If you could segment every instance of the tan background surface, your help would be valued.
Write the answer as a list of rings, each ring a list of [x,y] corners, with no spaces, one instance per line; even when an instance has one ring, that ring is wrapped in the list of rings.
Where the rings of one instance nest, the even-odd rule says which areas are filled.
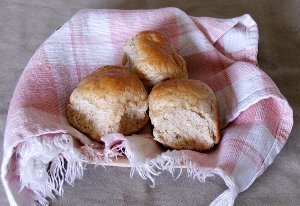
[[[0,0],[0,7],[0,137],[3,138],[8,107],[16,84],[25,66],[36,49],[57,27],[69,19],[74,13],[83,8],[146,9],[172,6],[177,7],[194,16],[207,16],[223,18],[229,18],[248,13],[257,21],[260,33],[259,50],[259,65],[273,79],[294,109],[294,126],[289,140],[273,163],[261,177],[257,179],[251,187],[237,198],[236,205],[300,205],[300,97],[300,18],[300,0],[283,1],[259,0],[245,1],[222,0],[214,1],[195,0],[187,1],[134,1],[60,0],[43,1],[37,0],[26,1],[20,0]],[[50,205],[197,205],[207,205],[227,187],[220,178],[209,178],[206,184],[191,180],[185,173],[177,180],[173,180],[169,174],[165,173],[158,177],[154,189],[149,186],[150,182],[143,180],[137,174],[130,180],[128,168],[98,167],[88,166],[84,174],[84,179],[75,181],[75,187],[65,186],[64,196]],[[9,205],[2,184],[0,190],[0,205]],[[2,159],[3,142],[1,138],[0,143],[0,158]]]

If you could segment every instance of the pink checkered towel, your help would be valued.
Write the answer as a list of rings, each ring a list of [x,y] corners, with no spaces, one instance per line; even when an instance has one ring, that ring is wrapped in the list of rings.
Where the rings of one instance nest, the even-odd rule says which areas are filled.
[[[28,63],[16,87],[9,109],[4,139],[4,157],[1,170],[1,175],[7,195],[11,204],[32,205],[38,201],[43,204],[47,204],[46,197],[53,197],[57,194],[62,194],[62,185],[65,181],[71,185],[75,179],[83,177],[83,167],[85,163],[101,164],[121,155],[126,155],[132,167],[132,174],[135,170],[144,178],[149,178],[154,182],[154,177],[165,169],[173,173],[175,167],[185,165],[190,176],[203,182],[207,176],[218,174],[223,178],[228,188],[213,201],[210,205],[232,205],[239,192],[246,190],[266,169],[273,161],[287,140],[293,124],[292,112],[291,108],[274,83],[262,70],[257,67],[258,31],[256,22],[248,15],[230,19],[221,19],[202,17],[193,17],[176,8],[163,8],[165,9],[128,11],[114,10],[81,10],[47,39],[38,49]],[[187,63],[189,78],[203,80],[213,89],[218,99],[222,141],[216,148],[206,154],[187,150],[175,151],[165,151],[152,139],[151,132],[145,130],[139,134],[127,137],[120,134],[104,136],[105,148],[89,139],[68,124],[65,114],[66,105],[71,92],[82,78],[101,66],[121,63],[121,50],[126,41],[142,30],[156,30],[165,34]]]

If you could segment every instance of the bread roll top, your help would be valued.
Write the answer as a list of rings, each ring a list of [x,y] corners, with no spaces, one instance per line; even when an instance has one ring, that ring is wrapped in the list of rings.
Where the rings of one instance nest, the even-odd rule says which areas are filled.
[[[119,101],[125,104],[128,100],[133,101],[142,101],[147,100],[148,96],[143,85],[139,79],[135,76],[126,71],[123,67],[119,66],[105,66],[93,72],[89,75],[83,78],[80,82],[77,87],[72,94],[71,98],[76,95],[79,95],[91,103],[98,106],[102,106],[98,100],[100,99],[104,99],[113,103]]]
[[[154,31],[144,31],[139,33],[132,39],[128,41],[125,45],[123,49],[122,63],[125,67],[127,69],[136,75],[141,79],[145,86],[153,86],[158,83],[168,79],[183,78],[187,78],[188,76],[185,60],[178,54],[165,36],[158,32]]]

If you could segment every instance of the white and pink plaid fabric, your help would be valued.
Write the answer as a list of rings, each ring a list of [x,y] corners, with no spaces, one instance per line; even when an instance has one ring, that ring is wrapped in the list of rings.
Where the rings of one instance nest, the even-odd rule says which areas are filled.
[[[107,161],[119,155],[127,155],[132,167],[132,172],[136,171],[144,178],[150,178],[154,183],[154,176],[165,170],[173,172],[175,167],[181,164],[187,165],[188,175],[203,181],[208,176],[219,174],[229,187],[213,201],[210,205],[233,205],[237,194],[245,190],[263,173],[283,147],[289,136],[293,123],[292,110],[287,101],[282,95],[272,80],[257,66],[258,34],[257,24],[249,15],[228,19],[220,19],[204,17],[192,17],[177,8],[163,8],[165,9],[128,11],[116,10],[81,10],[47,39],[38,49],[28,63],[16,87],[9,109],[4,139],[4,157],[1,170],[1,177],[11,205],[34,205],[38,201],[43,204],[47,204],[46,197],[52,197],[56,194],[62,194],[62,182],[72,183],[77,178],[81,178],[84,163]],[[107,147],[102,148],[67,123],[65,109],[70,94],[82,78],[103,65],[121,64],[122,45],[129,39],[142,30],[156,30],[166,35],[177,50],[186,60],[190,78],[204,81],[213,89],[218,99],[222,139],[220,144],[210,152],[204,153],[184,150],[180,151],[162,151],[158,144],[152,140],[151,134],[139,134],[128,137],[118,134],[109,135],[104,138]]]

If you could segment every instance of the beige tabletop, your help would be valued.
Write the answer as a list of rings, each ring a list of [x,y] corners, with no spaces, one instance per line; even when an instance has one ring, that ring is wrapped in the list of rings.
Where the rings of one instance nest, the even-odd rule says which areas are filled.
[[[223,18],[230,18],[249,13],[258,23],[260,36],[258,60],[260,68],[264,70],[275,82],[294,110],[294,125],[291,135],[282,151],[276,158],[274,162],[261,177],[259,177],[249,189],[239,195],[236,201],[236,205],[291,205],[300,205],[300,84],[300,0],[285,1],[257,0],[248,1],[244,0],[239,1],[227,0],[208,1],[202,0],[178,1],[160,1],[152,0],[144,1],[132,0],[112,1],[90,0],[53,0],[49,1],[33,0],[28,1],[20,0],[0,0],[0,137],[3,137],[8,108],[15,86],[25,66],[36,49],[60,25],[69,19],[74,13],[83,8],[146,9],[174,6],[181,9],[190,15],[197,16],[207,16]],[[167,172],[157,177],[155,189],[150,187],[151,183],[141,178],[136,174],[130,179],[130,169],[118,167],[100,167],[88,166],[85,171],[83,179],[76,181],[74,187],[65,184],[64,196],[50,203],[53,205],[201,205],[207,205],[226,188],[225,183],[218,177],[208,178],[206,184],[188,178],[186,172],[176,181]],[[2,184],[0,190],[0,205],[9,205]],[[1,139],[0,144],[0,155],[2,160],[3,142]]]

